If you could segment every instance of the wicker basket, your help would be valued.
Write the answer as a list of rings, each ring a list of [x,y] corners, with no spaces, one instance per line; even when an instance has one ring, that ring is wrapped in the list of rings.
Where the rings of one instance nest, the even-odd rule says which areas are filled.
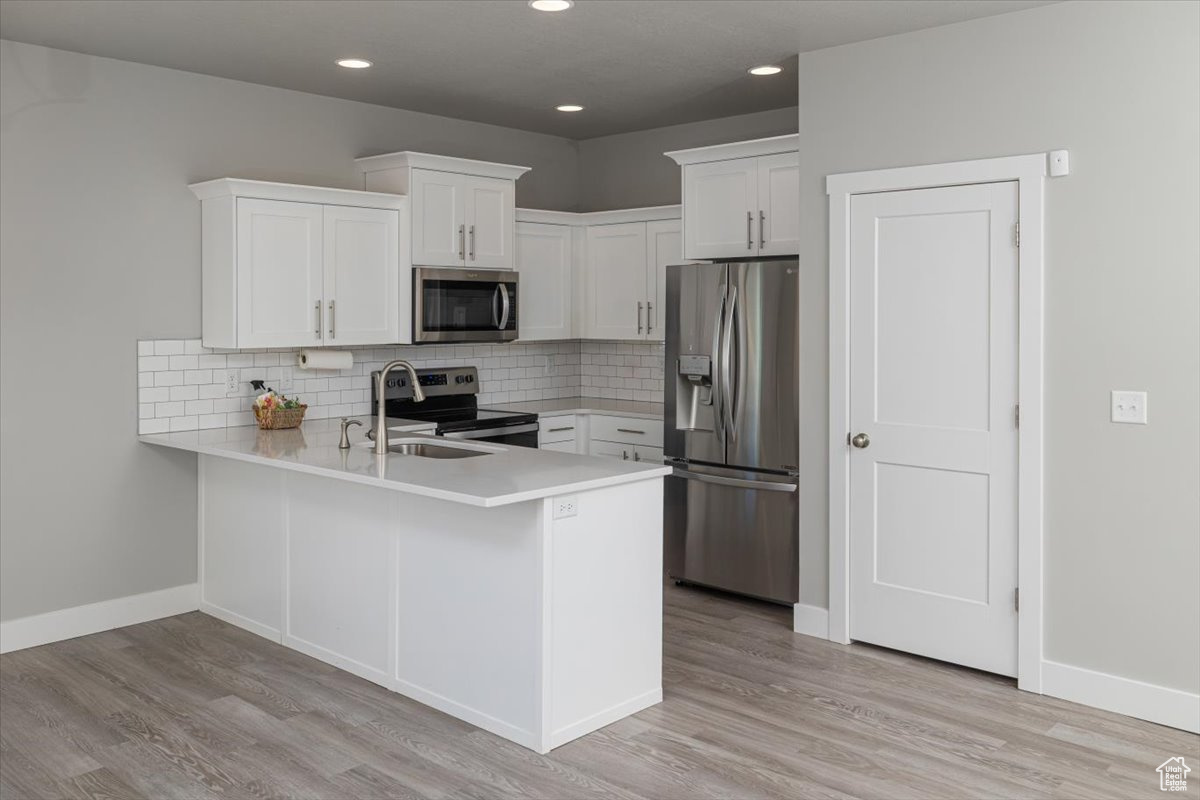
[[[265,409],[255,406],[254,411],[259,428],[265,430],[275,430],[296,428],[300,426],[308,405],[302,405],[297,408],[287,409],[283,408]]]

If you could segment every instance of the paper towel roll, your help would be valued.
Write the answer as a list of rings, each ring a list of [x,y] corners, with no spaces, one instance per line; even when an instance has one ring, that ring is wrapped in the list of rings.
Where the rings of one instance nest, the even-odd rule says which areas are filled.
[[[333,370],[343,370],[350,369],[353,364],[353,356],[351,351],[318,349],[300,351],[298,367],[302,369]]]

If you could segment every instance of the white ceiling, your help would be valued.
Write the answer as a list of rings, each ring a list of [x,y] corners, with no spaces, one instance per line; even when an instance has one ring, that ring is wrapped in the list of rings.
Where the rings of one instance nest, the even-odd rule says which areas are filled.
[[[1037,0],[578,0],[573,10],[557,13],[534,12],[521,0],[241,0],[1,0],[0,37],[45,46],[580,139],[795,105],[797,92],[795,53],[1043,5]],[[744,70],[763,63],[782,63],[786,72],[773,77],[751,78]],[[336,58],[359,56],[375,62],[367,71],[335,67]],[[582,103],[586,111],[568,115],[552,109],[558,103]]]

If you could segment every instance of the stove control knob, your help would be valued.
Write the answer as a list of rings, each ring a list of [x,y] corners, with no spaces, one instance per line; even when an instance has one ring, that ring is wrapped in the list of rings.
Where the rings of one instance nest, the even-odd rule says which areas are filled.
[[[464,383],[465,380],[464,376],[459,375],[461,376],[456,376],[455,381],[456,383],[460,384]]]
[[[466,383],[471,383],[475,381],[474,376],[470,375],[466,376]]]

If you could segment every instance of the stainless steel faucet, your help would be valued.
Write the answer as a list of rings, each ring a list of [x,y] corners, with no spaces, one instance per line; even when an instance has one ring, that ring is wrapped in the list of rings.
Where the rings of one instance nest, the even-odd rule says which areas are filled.
[[[378,373],[376,386],[375,397],[377,402],[374,452],[378,455],[386,455],[389,451],[388,434],[386,422],[385,382],[390,371],[395,368],[401,368],[407,371],[413,388],[413,401],[418,402],[424,401],[425,396],[420,384],[416,371],[410,363],[400,358],[387,363]]]

